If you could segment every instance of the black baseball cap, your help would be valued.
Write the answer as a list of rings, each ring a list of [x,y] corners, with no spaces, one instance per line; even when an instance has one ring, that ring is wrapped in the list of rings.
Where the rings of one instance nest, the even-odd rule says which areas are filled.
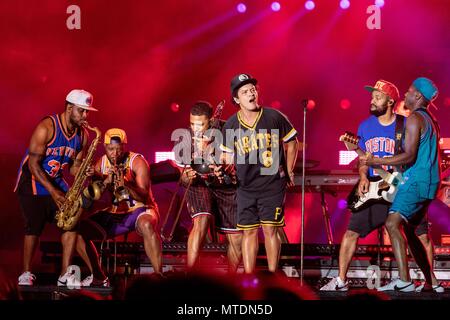
[[[257,80],[252,77],[252,76],[248,74],[243,73],[235,76],[231,81],[231,94],[234,95],[237,90],[241,87],[249,83],[251,83],[255,85],[257,84]]]

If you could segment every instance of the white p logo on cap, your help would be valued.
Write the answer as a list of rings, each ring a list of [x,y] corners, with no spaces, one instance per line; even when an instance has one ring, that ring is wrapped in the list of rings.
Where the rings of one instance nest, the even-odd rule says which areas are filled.
[[[249,79],[248,75],[244,74],[240,74],[238,78],[241,82]]]

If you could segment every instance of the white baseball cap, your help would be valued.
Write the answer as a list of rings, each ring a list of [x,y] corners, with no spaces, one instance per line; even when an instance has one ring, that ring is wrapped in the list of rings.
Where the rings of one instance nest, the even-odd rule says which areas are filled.
[[[66,97],[66,101],[76,105],[77,106],[83,109],[94,111],[98,111],[97,109],[92,107],[93,97],[91,93],[84,90],[79,89],[75,89],[71,91],[70,92]]]

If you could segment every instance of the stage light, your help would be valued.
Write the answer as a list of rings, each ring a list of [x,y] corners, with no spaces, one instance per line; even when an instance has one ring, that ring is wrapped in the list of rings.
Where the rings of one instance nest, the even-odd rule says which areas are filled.
[[[271,105],[272,108],[276,109],[280,109],[281,107],[281,102],[277,100],[273,101],[272,101],[270,105]]]
[[[156,163],[167,160],[174,160],[175,158],[174,152],[161,152],[157,151],[156,153],[155,151],[155,163]]]
[[[306,1],[305,4],[305,9],[309,10],[313,10],[315,8],[315,4],[314,1],[308,0],[310,1]]]
[[[337,204],[337,207],[342,210],[347,208],[347,201],[344,199],[340,199]]]
[[[350,1],[348,0],[341,0],[340,3],[340,8],[343,9],[348,9],[350,6]]]
[[[341,109],[346,110],[350,108],[351,104],[350,100],[346,99],[342,99],[340,102],[340,105]]]
[[[179,104],[178,104],[174,102],[175,103],[172,103],[170,107],[172,112],[178,112],[180,108]]]
[[[309,110],[313,110],[316,106],[316,104],[314,100],[309,99],[306,107],[308,111]]]
[[[278,12],[279,10],[280,12],[281,6],[279,2],[272,2],[271,7],[272,11]]]
[[[247,8],[245,4],[243,3],[239,3],[236,8],[239,13],[245,13]]]
[[[347,165],[351,163],[356,157],[358,157],[357,153],[354,151],[339,151],[339,165]]]
[[[382,7],[383,7],[385,3],[384,0],[375,0],[375,4],[376,6],[381,8]]]

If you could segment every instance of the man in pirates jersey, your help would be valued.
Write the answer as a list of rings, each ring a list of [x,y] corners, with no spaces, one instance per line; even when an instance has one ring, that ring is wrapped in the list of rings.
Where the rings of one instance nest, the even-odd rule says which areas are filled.
[[[403,129],[405,121],[404,116],[396,115],[393,110],[400,97],[396,86],[390,82],[383,80],[378,80],[374,86],[366,86],[365,89],[371,92],[370,117],[363,121],[358,128],[359,146],[363,151],[369,152],[378,158],[391,157],[399,151],[395,150],[401,147],[404,136]],[[339,275],[320,288],[321,291],[347,291],[349,287],[347,273],[356,249],[359,238],[363,238],[384,225],[388,215],[390,204],[384,203],[374,203],[368,207],[352,214],[346,231],[341,242],[339,256]],[[428,220],[424,217],[415,232],[427,250],[430,260],[433,261],[433,246],[429,234],[429,227]],[[369,184],[369,178],[377,176],[377,174],[372,167],[360,164],[359,169],[360,179],[357,192],[361,195],[368,192]],[[402,136],[398,139],[396,135],[398,130]],[[385,167],[387,171],[393,167]]]
[[[411,111],[411,115],[407,119],[405,127],[405,140],[403,152],[391,157],[376,158],[369,154],[360,158],[361,163],[366,166],[388,165],[393,166],[405,165],[406,169],[403,174],[403,181],[399,184],[396,196],[389,210],[389,214],[385,223],[392,245],[393,253],[398,264],[399,278],[382,287],[378,288],[379,291],[395,291],[408,292],[416,290],[413,282],[410,277],[406,249],[408,245],[417,264],[423,272],[426,281],[425,285],[428,290],[436,292],[444,292],[443,287],[434,279],[430,260],[415,231],[421,220],[423,220],[431,200],[435,198],[440,184],[439,127],[433,115],[427,110],[438,94],[437,88],[431,80],[422,77],[416,79],[409,88],[405,96],[405,107]]]
[[[211,159],[216,141],[207,137],[209,129],[215,129],[220,134],[220,128],[210,128],[213,108],[207,101],[197,101],[190,110],[190,129],[184,130],[185,135],[177,142],[185,145],[186,149],[190,155],[187,159],[177,158],[176,163],[182,171],[182,184],[187,187],[187,208],[193,221],[192,229],[189,234],[187,253],[187,268],[194,268],[198,262],[199,254],[207,234],[211,219],[213,216],[218,232],[226,235],[228,242],[227,257],[230,272],[235,272],[239,265],[242,255],[241,251],[242,233],[236,226],[236,186],[231,180],[220,183],[214,176],[204,179],[191,167],[192,162],[200,159],[209,165],[215,162]]]
[[[239,74],[232,79],[231,84],[232,102],[241,108],[238,112],[229,118],[223,128],[225,141],[221,146],[225,162],[235,163],[238,183],[237,198],[238,226],[243,232],[242,250],[245,273],[253,273],[255,269],[258,246],[258,230],[261,225],[265,239],[265,245],[269,271],[273,272],[277,271],[281,247],[281,239],[277,228],[284,227],[284,207],[286,187],[294,185],[294,167],[298,149],[297,132],[285,116],[277,110],[259,106],[258,99],[257,80],[246,74]]]
[[[87,144],[88,138],[87,132],[82,126],[86,121],[89,111],[98,111],[92,107],[93,96],[87,91],[75,89],[66,96],[65,112],[48,116],[39,122],[32,135],[29,147],[24,158],[21,163],[15,189],[18,195],[20,206],[25,222],[25,229],[23,259],[23,272],[18,279],[19,285],[33,285],[35,277],[31,272],[32,261],[39,242],[39,238],[44,228],[46,222],[53,222],[57,208],[65,201],[64,195],[68,190],[68,186],[63,177],[63,169],[69,166],[71,174],[76,175],[83,158],[83,152]]]
[[[127,138],[125,131],[117,128],[113,128],[106,131],[104,139],[105,154],[94,165],[95,177],[101,179],[111,202],[104,205],[95,204],[96,212],[88,218],[80,221],[78,229],[70,233],[70,243],[63,247],[73,251],[76,243],[76,248],[82,256],[86,253],[90,261],[88,265],[92,274],[81,282],[81,286],[108,286],[109,282],[99,263],[98,254],[94,245],[91,240],[100,240],[109,239],[136,230],[143,238],[144,248],[156,274],[162,274],[162,263],[160,235],[157,226],[159,222],[159,214],[157,205],[153,197],[151,190],[149,166],[143,155],[126,150]],[[62,274],[57,282],[60,286],[72,281],[73,274],[69,265],[69,261],[65,261],[62,267]],[[65,256],[71,256],[72,252],[67,252]]]

